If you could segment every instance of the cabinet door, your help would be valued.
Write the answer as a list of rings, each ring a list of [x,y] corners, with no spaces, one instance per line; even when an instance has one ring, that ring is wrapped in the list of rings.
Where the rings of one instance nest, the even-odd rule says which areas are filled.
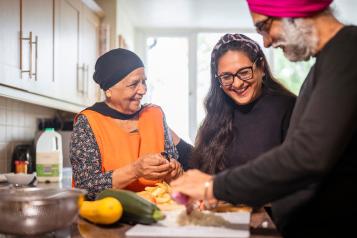
[[[80,24],[81,10],[81,4],[80,0],[55,0],[55,71],[54,76],[56,83],[56,97],[63,100],[78,104],[83,104],[83,82],[82,65],[79,65]]]
[[[93,74],[95,70],[95,64],[98,56],[99,40],[99,20],[97,16],[86,7],[84,5],[83,7],[81,39],[81,61],[84,66],[84,81],[85,103],[87,105],[91,105],[97,101],[97,94],[99,90],[97,85],[93,79]]]
[[[31,83],[29,91],[40,94],[49,96],[53,96],[53,90],[55,87],[53,76],[53,50],[54,52],[53,43],[53,20],[54,4],[53,0],[22,0],[22,33],[23,37],[28,37],[32,38],[32,43],[30,47],[26,47],[29,43],[22,42],[24,51],[23,52],[24,65],[30,68],[31,74],[29,77]]]
[[[21,79],[20,64],[20,0],[0,0],[0,50],[1,54],[0,59],[0,83],[3,84],[22,89],[26,89],[26,81],[23,79]]]

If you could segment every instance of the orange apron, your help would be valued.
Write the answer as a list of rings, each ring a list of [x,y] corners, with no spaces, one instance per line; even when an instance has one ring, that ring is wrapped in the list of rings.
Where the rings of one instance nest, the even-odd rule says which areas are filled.
[[[152,105],[144,107],[140,113],[138,123],[138,132],[133,133],[129,133],[121,129],[117,124],[113,118],[101,114],[95,111],[84,109],[80,114],[85,115],[95,136],[101,156],[102,164],[102,172],[112,171],[130,164],[137,160],[140,156],[151,153],[159,153],[164,151],[164,136],[163,113],[160,107]],[[139,178],[138,180],[128,185],[125,189],[136,191],[142,191],[147,186],[152,186],[160,181],[147,180],[143,178]]]

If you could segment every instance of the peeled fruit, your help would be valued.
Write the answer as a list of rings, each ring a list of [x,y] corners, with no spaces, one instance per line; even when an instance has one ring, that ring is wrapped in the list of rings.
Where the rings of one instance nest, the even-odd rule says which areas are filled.
[[[156,198],[156,201],[158,204],[167,203],[171,201],[171,196],[167,193],[166,193],[162,195],[161,196]]]
[[[106,224],[106,225],[115,223],[116,222],[120,219],[123,213],[123,208],[121,204],[116,198],[112,197],[107,197],[105,198],[93,201],[83,201],[79,212],[80,216],[94,223],[99,224]]]
[[[145,187],[145,190],[137,193],[140,196],[149,201],[157,204],[158,205],[164,205],[173,204],[174,202],[171,198],[170,194],[172,190],[171,189],[170,185],[169,185],[165,182],[161,182],[163,183],[156,183],[156,186],[152,187]]]
[[[156,202],[155,196],[154,198],[148,191],[140,191],[142,192],[137,192],[137,196],[138,195],[143,198],[155,204]]]

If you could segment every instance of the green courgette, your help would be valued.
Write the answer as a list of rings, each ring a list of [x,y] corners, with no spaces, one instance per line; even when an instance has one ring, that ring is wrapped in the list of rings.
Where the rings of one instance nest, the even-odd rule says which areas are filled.
[[[137,195],[137,194],[131,191],[119,189],[106,189],[101,192],[97,195],[97,199],[101,199],[107,197],[113,197],[119,200],[123,207],[123,215],[120,221],[125,223],[134,224],[138,223],[143,224],[151,224],[163,219],[164,215],[158,207],[154,204]]]

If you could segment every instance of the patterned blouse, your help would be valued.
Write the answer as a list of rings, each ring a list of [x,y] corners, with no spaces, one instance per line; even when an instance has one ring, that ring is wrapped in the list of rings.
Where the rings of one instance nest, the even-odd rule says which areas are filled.
[[[112,175],[113,171],[102,172],[100,151],[93,132],[87,119],[84,115],[79,115],[73,129],[70,146],[70,160],[72,165],[73,177],[77,188],[87,189],[89,199],[94,199],[96,194],[104,189],[112,187]],[[165,143],[164,146],[165,150],[171,158],[178,159],[178,153],[173,141],[164,117],[163,121],[164,129],[164,139]]]

